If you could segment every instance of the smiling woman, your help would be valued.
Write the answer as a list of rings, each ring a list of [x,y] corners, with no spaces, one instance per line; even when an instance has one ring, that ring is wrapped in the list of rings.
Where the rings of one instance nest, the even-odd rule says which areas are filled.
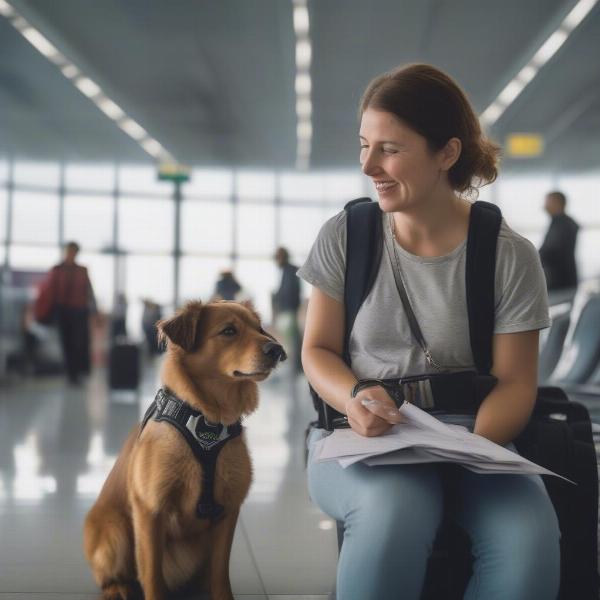
[[[385,247],[358,312],[351,313],[352,285],[345,287],[355,274],[350,250],[369,256],[366,225],[361,234],[349,238],[352,206],[325,222],[298,275],[314,286],[307,311],[302,357],[305,374],[320,398],[341,415],[331,423],[347,423],[357,435],[373,437],[383,435],[395,425],[401,435],[395,402],[381,385],[351,393],[358,380],[418,377],[426,380],[441,371],[474,371],[481,357],[471,345],[465,285],[471,233],[483,231],[467,198],[481,185],[496,179],[499,149],[483,136],[476,117],[463,92],[449,76],[428,65],[413,65],[376,77],[367,89],[360,104],[361,169],[374,183],[379,203],[362,206],[370,210]],[[429,557],[442,516],[449,513],[470,536],[475,562],[464,598],[556,598],[559,576],[559,534],[556,513],[539,477],[502,475],[495,479],[461,471],[447,472],[435,464],[406,464],[374,469],[359,462],[344,469],[337,463],[312,460],[314,444],[325,436],[326,419],[320,415],[319,426],[310,432],[308,476],[310,495],[323,511],[344,525],[345,535],[338,565],[337,594],[342,600],[393,600],[400,593],[405,600],[420,598]],[[495,273],[490,279],[493,293],[490,339],[493,331],[493,369],[498,384],[464,419],[473,432],[502,445],[510,443],[527,423],[535,400],[538,330],[550,325],[544,278],[536,248],[498,219]],[[446,406],[431,404],[437,418],[450,422],[457,418],[462,392]],[[417,345],[413,335],[415,319],[423,332]],[[446,502],[445,484],[452,479],[452,501]],[[479,205],[477,209],[498,212],[496,208]],[[413,306],[410,314],[402,308],[407,303]]]

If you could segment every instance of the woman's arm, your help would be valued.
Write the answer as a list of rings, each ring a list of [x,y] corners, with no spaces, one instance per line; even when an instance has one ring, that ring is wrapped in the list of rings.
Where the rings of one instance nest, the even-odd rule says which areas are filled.
[[[321,398],[339,412],[348,416],[348,421],[353,430],[363,436],[375,436],[383,434],[394,424],[404,421],[385,390],[379,386],[365,389],[358,393],[355,398],[351,398],[351,391],[358,380],[342,359],[345,327],[345,313],[343,304],[333,299],[317,288],[313,287],[307,311],[306,321],[302,352],[302,362],[306,376]],[[376,401],[376,406],[369,409],[361,403],[365,400]]]
[[[335,300],[317,288],[313,287],[307,309],[302,350],[302,362],[305,374],[313,387],[322,399],[342,414],[346,413],[345,406],[350,397],[350,393],[357,379],[342,359],[343,350],[345,317],[343,304]]]
[[[499,444],[504,445],[514,440],[527,424],[535,404],[537,392],[538,351],[539,331],[527,331],[518,333],[496,334],[493,339],[494,366],[492,372],[498,379],[497,385],[480,406],[476,419],[474,432]]]

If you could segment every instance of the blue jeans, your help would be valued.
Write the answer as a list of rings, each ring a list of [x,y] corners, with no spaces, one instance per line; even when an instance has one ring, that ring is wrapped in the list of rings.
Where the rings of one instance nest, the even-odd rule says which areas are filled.
[[[308,484],[311,498],[329,517],[345,523],[345,537],[338,563],[337,584],[337,600],[418,600],[423,586],[427,563],[444,511],[444,503],[440,465],[435,463],[370,467],[359,463],[344,469],[335,461],[314,463],[310,455],[313,444],[325,434],[316,428],[309,436]],[[559,591],[560,569],[559,527],[555,512],[540,476],[498,474],[490,475],[477,474],[458,466],[452,466],[453,497],[448,499],[447,512],[470,536],[474,558],[473,573],[464,596],[465,600],[555,600]]]

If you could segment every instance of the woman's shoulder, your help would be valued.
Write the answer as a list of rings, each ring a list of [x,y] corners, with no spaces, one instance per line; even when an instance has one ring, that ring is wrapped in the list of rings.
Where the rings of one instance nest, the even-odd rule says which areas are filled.
[[[510,227],[503,217],[498,237],[497,256],[498,261],[509,258],[516,259],[530,258],[533,256],[537,257],[538,253],[536,248],[530,240],[518,233]]]

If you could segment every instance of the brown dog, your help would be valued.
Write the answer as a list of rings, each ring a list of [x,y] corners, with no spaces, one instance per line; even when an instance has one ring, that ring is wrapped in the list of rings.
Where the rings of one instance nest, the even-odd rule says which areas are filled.
[[[259,318],[250,305],[221,301],[204,305],[199,302],[191,302],[173,318],[159,323],[159,330],[168,347],[162,370],[163,392],[158,392],[154,414],[148,413],[143,424],[131,432],[95,504],[87,516],[84,527],[84,551],[105,599],[129,600],[139,595],[140,583],[146,600],[161,600],[196,581],[199,587],[209,587],[212,600],[229,600],[233,599],[229,578],[229,557],[238,514],[251,484],[251,463],[239,420],[256,409],[258,398],[256,382],[264,380],[280,360],[285,360],[285,351],[261,327]],[[214,461],[214,477],[209,477],[209,467],[200,462],[196,450],[170,421],[155,420],[161,415],[166,419],[180,409],[186,411],[187,428],[209,446],[232,430],[238,433],[224,442]],[[164,403],[184,401],[189,406],[173,411]],[[190,423],[201,423],[205,430],[195,429]]]

